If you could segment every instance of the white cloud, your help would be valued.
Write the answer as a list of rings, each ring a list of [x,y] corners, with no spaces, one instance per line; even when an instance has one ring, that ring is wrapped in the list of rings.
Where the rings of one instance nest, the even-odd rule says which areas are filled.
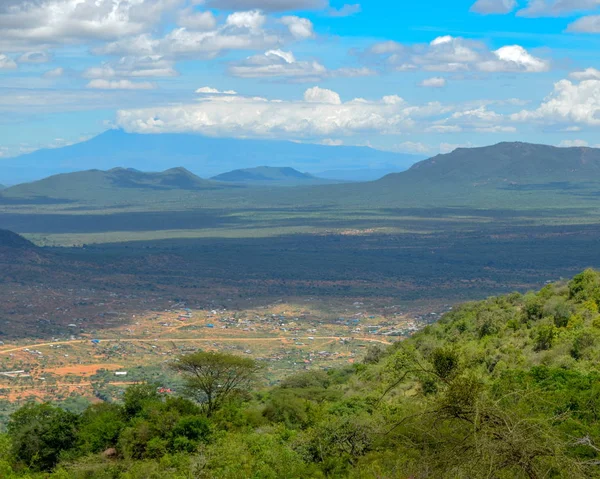
[[[595,9],[600,6],[600,0],[529,0],[527,7],[518,11],[516,15],[527,17],[556,17],[568,15],[578,12],[590,11]]]
[[[238,10],[259,9],[264,11],[279,12],[286,11],[315,10],[325,8],[328,3],[324,0],[207,0],[208,7],[229,10]]]
[[[219,94],[218,90],[206,86],[200,90],[205,95],[188,104],[183,103],[147,108],[124,108],[118,111],[116,125],[130,131],[145,133],[191,132],[215,136],[256,137],[319,141],[333,138],[337,141],[343,137],[368,134],[395,135],[411,133],[454,133],[464,131],[476,132],[480,131],[505,133],[515,131],[514,125],[506,125],[506,119],[501,115],[487,110],[483,107],[475,108],[471,105],[446,105],[436,102],[413,106],[395,94],[376,100],[357,98],[344,102],[336,91],[317,87],[307,89],[301,100],[284,100]],[[415,144],[413,148],[421,148]]]
[[[578,19],[567,27],[567,31],[571,32],[584,33],[600,33],[600,15],[590,15]]]
[[[35,1],[21,1],[0,9],[0,28],[2,32],[0,44],[15,50],[28,49],[32,45],[58,45],[93,40],[111,40],[126,36],[138,34],[148,30],[162,19],[163,14],[180,4],[182,0],[37,0]]]
[[[90,67],[83,72],[82,76],[89,79],[102,78],[128,77],[143,78],[173,77],[178,75],[171,62],[166,60],[158,55],[146,55],[148,56],[136,57],[128,56],[122,57],[116,62],[105,63],[96,67]]]
[[[9,57],[3,54],[0,54],[0,70],[5,69],[16,69],[17,65],[14,60],[13,60]]]
[[[589,145],[587,141],[578,139],[573,139],[575,140],[564,140],[560,142],[558,146],[561,147],[588,147]]]
[[[229,69],[229,73],[235,76],[245,78],[277,78],[275,77],[287,78],[299,82],[313,82],[324,78],[339,77],[356,77],[373,75],[374,72],[366,68],[342,68],[331,71],[316,60],[301,61],[297,60],[292,52],[286,51],[279,49],[275,49],[267,51],[263,54],[251,56],[240,62],[231,65]]]
[[[332,139],[328,138],[323,140],[319,142],[324,145],[331,146],[341,146],[345,143],[342,140],[338,139]]]
[[[313,138],[337,138],[367,132],[376,132],[380,134],[396,134],[414,129],[416,122],[432,116],[437,117],[450,109],[442,105],[433,103],[420,106],[409,105],[394,95],[375,101],[359,99],[342,102],[339,94],[330,90],[314,87],[306,91],[303,100],[295,101],[270,100],[262,98],[250,98],[238,96],[208,96],[194,103],[142,109],[121,109],[117,115],[117,124],[126,130],[146,133],[177,132],[194,132],[216,136],[271,137],[292,139]]]
[[[360,4],[344,4],[340,9],[332,8],[328,9],[328,15],[332,17],[346,17],[354,15],[360,13],[362,9]]]
[[[518,45],[504,46],[492,53],[496,56],[496,60],[490,60],[482,62],[477,66],[480,70],[488,72],[508,71],[523,72],[544,72],[549,70],[550,66],[548,62],[533,56],[522,47]]]
[[[440,153],[444,154],[449,153],[459,148],[472,148],[474,145],[470,142],[466,142],[468,143],[457,144],[445,143],[441,143],[439,149]]]
[[[420,142],[407,141],[394,146],[393,150],[399,152],[418,153],[423,154],[431,151],[430,146]]]
[[[552,93],[546,97],[540,106],[534,110],[524,110],[510,116],[515,121],[535,121],[550,124],[570,124],[596,126],[600,126],[600,79],[590,79],[584,80],[579,83],[564,79],[555,83]]]
[[[64,75],[64,70],[62,67],[58,67],[51,70],[47,71],[43,74],[43,77],[49,79],[54,78],[58,78]]]
[[[46,52],[26,52],[18,57],[17,61],[20,63],[46,63],[50,61],[52,57]]]
[[[150,90],[156,88],[156,86],[149,82],[133,82],[129,80],[116,80],[96,79],[89,82],[86,87],[92,89],[115,90]]]
[[[441,88],[445,86],[446,86],[446,82],[445,78],[439,77],[434,77],[426,79],[425,79],[420,82],[419,85],[423,87],[436,88]]]
[[[311,21],[307,19],[294,16],[285,16],[280,20],[282,24],[286,25],[288,27],[289,31],[294,38],[300,40],[311,38],[314,36],[313,25]]]
[[[600,70],[593,68],[587,68],[586,70],[582,71],[573,72],[569,74],[569,77],[578,80],[584,80],[595,79],[600,80]]]
[[[217,25],[217,21],[213,13],[209,11],[195,12],[192,7],[188,7],[179,13],[177,22],[179,26],[194,30],[214,30]]]
[[[198,88],[195,92],[198,94],[206,94],[227,95],[237,95],[237,92],[233,90],[229,90],[221,91],[217,89],[210,87],[206,86],[204,87]]]
[[[236,12],[229,15],[226,20],[226,25],[241,29],[245,28],[256,31],[261,29],[264,25],[266,21],[266,16],[257,10],[252,11]]]
[[[161,38],[154,38],[148,34],[144,34],[112,42],[95,49],[95,53],[103,55],[139,56],[158,56],[166,60],[172,61],[182,59],[190,59],[197,60],[201,58],[209,59],[231,50],[262,50],[277,47],[286,41],[292,39],[291,32],[286,39],[278,32],[273,33],[264,29],[266,18],[263,14],[257,11],[233,13],[226,18],[225,23],[210,31],[197,31],[181,27],[175,28]]]
[[[517,4],[517,0],[478,0],[471,6],[471,11],[477,13],[484,15],[493,14],[506,14],[512,12],[516,8]]]
[[[338,93],[328,89],[323,89],[317,86],[306,90],[304,94],[304,98],[305,102],[312,103],[326,103],[330,104],[341,105],[341,99]]]
[[[416,70],[446,72],[465,72],[472,71],[495,72],[538,72],[547,71],[550,67],[549,62],[531,55],[525,48],[518,45],[505,46],[493,51],[489,50],[483,43],[458,37],[447,35],[435,38],[429,44],[405,45],[389,41],[378,43],[370,47],[365,54],[367,60],[383,60],[386,68],[401,71],[411,71]]]

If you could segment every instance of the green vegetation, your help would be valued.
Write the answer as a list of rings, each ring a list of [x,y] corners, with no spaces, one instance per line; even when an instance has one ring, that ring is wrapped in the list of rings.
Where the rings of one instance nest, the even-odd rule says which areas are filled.
[[[77,415],[46,404],[26,406],[13,414],[7,435],[0,437],[0,476],[8,478],[103,478],[298,478],[315,477],[347,478],[398,477],[429,478],[600,478],[600,347],[600,273],[588,269],[569,282],[550,284],[537,293],[514,294],[460,306],[414,337],[385,349],[378,347],[369,351],[363,363],[339,370],[305,372],[285,379],[275,388],[248,393],[246,380],[236,393],[222,397],[209,413],[206,392],[192,395],[203,403],[159,394],[155,386],[144,384],[129,387],[121,404],[96,404]],[[186,372],[189,389],[203,390],[195,372],[200,367],[218,377],[228,365],[253,374],[255,364],[223,354],[194,353],[172,364]]]
[[[251,185],[272,186],[293,186],[306,185],[329,184],[339,183],[342,181],[330,180],[316,177],[308,173],[303,173],[293,168],[287,167],[276,167],[263,166],[259,167],[235,170],[217,175],[210,179],[223,182],[231,182]]]

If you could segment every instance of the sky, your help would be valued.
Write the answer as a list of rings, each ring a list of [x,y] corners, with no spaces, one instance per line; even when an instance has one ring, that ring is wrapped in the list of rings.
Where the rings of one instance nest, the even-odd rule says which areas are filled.
[[[334,145],[365,145],[384,150],[427,155],[447,152],[459,146],[481,146],[506,141],[523,141],[564,146],[600,146],[600,0],[422,0],[418,2],[370,0],[359,3],[329,0],[0,0],[0,158],[12,157],[41,148],[57,147],[85,140],[113,127],[137,133],[194,133],[223,137],[278,139]]]

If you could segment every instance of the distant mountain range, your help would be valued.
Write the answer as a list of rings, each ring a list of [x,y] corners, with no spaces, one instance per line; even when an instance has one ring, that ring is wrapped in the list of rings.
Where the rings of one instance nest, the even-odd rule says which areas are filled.
[[[170,191],[194,191],[226,188],[231,186],[221,184],[200,178],[184,168],[179,167],[160,172],[144,172],[129,168],[114,168],[107,171],[91,170],[55,175],[33,182],[20,184],[3,190],[1,195],[8,198],[57,198],[70,200],[89,199],[101,199],[110,197],[112,192],[120,191],[122,195],[132,197],[138,194],[149,194]]]
[[[42,180],[10,187],[0,192],[0,203],[15,204],[25,199],[35,203],[56,203],[62,201],[81,201],[89,204],[154,203],[167,199],[175,204],[185,200],[187,206],[198,204],[227,208],[233,204],[270,206],[278,204],[337,204],[345,207],[430,205],[470,205],[474,207],[495,202],[503,190],[506,194],[502,197],[504,202],[524,201],[511,191],[558,193],[562,195],[566,192],[588,198],[598,194],[600,182],[600,149],[575,147],[565,148],[523,143],[502,143],[480,148],[463,148],[419,162],[404,172],[391,174],[372,182],[334,184],[339,182],[324,180],[288,167],[261,167],[235,170],[204,180],[181,166],[158,173],[147,173],[133,169],[115,168],[107,171],[93,170],[56,175]],[[286,186],[304,186],[300,188],[285,188],[282,192],[260,187],[265,185]],[[539,194],[535,197],[543,203],[547,200]]]
[[[132,134],[119,130],[109,130],[87,141],[56,149],[44,149],[14,158],[3,159],[1,173],[4,183],[15,184],[39,179],[56,174],[92,169],[107,170],[117,167],[126,167],[146,171],[160,171],[177,166],[183,167],[202,177],[211,177],[228,170],[251,168],[268,163],[272,166],[293,168],[313,173],[327,169],[350,169],[381,168],[406,169],[424,157],[381,151],[366,147],[342,146],[331,146],[283,141],[216,138],[190,134]]]
[[[211,179],[216,181],[237,183],[249,185],[264,186],[286,186],[307,185],[330,184],[340,182],[333,179],[329,179],[319,178],[308,173],[303,173],[291,167],[278,167],[262,166],[260,167],[235,170],[212,177]]]

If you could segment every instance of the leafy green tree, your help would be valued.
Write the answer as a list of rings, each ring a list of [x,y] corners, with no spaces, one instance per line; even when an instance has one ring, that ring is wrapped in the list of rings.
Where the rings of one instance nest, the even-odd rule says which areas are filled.
[[[121,432],[127,424],[123,418],[123,412],[122,408],[114,404],[99,403],[91,406],[83,413],[81,417],[78,435],[79,448],[84,453],[98,453],[117,445],[119,436]]]
[[[143,383],[130,386],[126,389],[123,400],[123,406],[126,417],[132,418],[139,414],[147,405],[154,402],[155,403],[160,401],[160,396],[157,391],[157,386],[154,384]]]
[[[201,404],[209,418],[228,400],[235,394],[248,391],[260,367],[253,359],[238,356],[219,352],[204,352],[201,351],[187,355],[183,355],[175,362],[171,364],[172,368],[183,375],[187,394]]]
[[[61,453],[68,450],[74,446],[76,439],[78,420],[77,416],[45,402],[44,404],[27,404],[13,414],[8,425],[8,433],[11,439],[13,456],[16,461],[37,470],[50,470],[58,463]]]

